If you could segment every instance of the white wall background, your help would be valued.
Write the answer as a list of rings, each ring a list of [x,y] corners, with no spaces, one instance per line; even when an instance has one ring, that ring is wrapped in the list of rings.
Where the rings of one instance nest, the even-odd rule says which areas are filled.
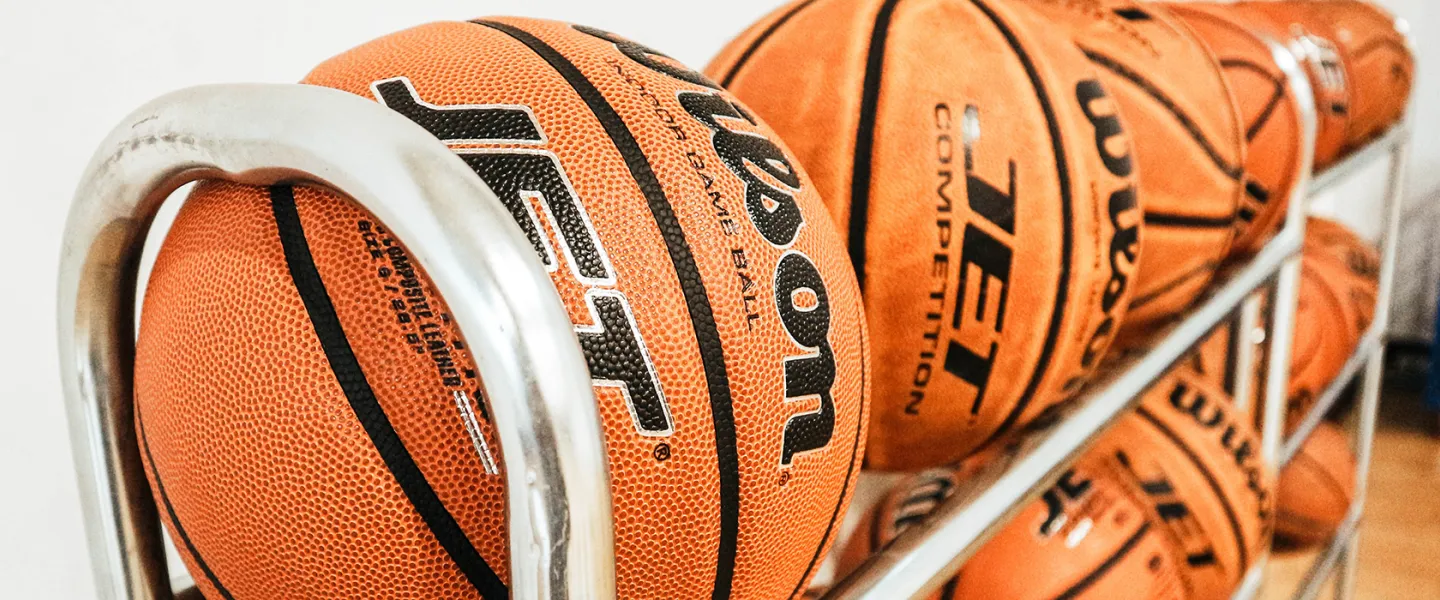
[[[4,256],[0,286],[0,311],[5,324],[0,335],[0,574],[0,597],[75,599],[94,597],[60,395],[55,342],[54,290],[63,224],[73,188],[94,147],[114,124],[136,106],[169,90],[204,83],[252,81],[292,82],[326,57],[386,33],[426,21],[504,14],[543,16],[595,25],[647,43],[699,68],[740,29],[779,4],[781,0],[728,0],[720,5],[659,0],[367,0],[250,0],[224,3],[189,0],[131,0],[127,2],[69,0],[2,0],[0,4],[0,191]],[[1415,27],[1423,66],[1417,91],[1416,146],[1410,171],[1410,247],[1434,248],[1434,197],[1440,193],[1440,117],[1432,113],[1440,96],[1440,40],[1423,33],[1440,26],[1440,7],[1431,0],[1388,0]],[[1406,304],[1433,302],[1435,279],[1416,275]],[[1364,202],[1358,192],[1331,201],[1341,212],[1362,214]],[[1421,269],[1434,252],[1415,252],[1402,269]]]

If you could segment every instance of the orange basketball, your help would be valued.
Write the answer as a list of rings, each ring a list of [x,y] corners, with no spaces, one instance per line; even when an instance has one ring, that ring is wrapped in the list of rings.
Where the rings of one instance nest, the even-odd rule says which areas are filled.
[[[1345,433],[1335,424],[1322,423],[1305,442],[1289,464],[1282,469],[1277,483],[1276,536],[1298,544],[1309,545],[1324,543],[1332,537],[1347,515],[1354,492],[1356,462]]]
[[[1318,217],[1310,217],[1307,222],[1304,250],[1305,254],[1327,265],[1338,267],[1345,276],[1371,282],[1378,282],[1380,263],[1380,258],[1378,249],[1349,228],[1334,220]]]
[[[1339,223],[1311,217],[1308,221],[1302,263],[1302,277],[1290,361],[1289,408],[1294,417],[1310,408],[1318,397],[1340,372],[1372,321],[1378,292],[1379,252]]]
[[[552,276],[589,363],[605,433],[614,503],[617,589],[619,598],[787,597],[803,590],[830,542],[860,462],[867,421],[864,310],[841,243],[811,183],[769,129],[707,79],[640,45],[600,31],[556,22],[508,18],[425,25],[381,38],[325,62],[305,80],[379,100],[450,144],[508,207]],[[507,598],[509,577],[503,464],[473,360],[438,291],[387,227],[336,193],[307,184],[259,188],[211,182],[200,186],[187,202],[159,254],[144,303],[136,361],[136,419],[150,483],[167,525],[201,590],[209,597]]]
[[[1249,418],[1237,411],[1222,390],[1187,367],[1180,367],[1147,392],[1135,413],[1123,419],[1093,447],[1086,457],[1099,463],[1097,476],[1115,478],[1145,497],[1152,516],[1182,553],[1181,570],[1189,597],[1196,600],[1227,599],[1268,542],[1273,510],[1273,485],[1261,461],[1259,437],[1249,423]]]
[[[1099,475],[1083,461],[1069,471],[1037,501],[1031,503],[966,562],[960,573],[931,598],[939,600],[978,599],[1048,600],[1054,598],[1121,600],[1179,600],[1187,597],[1179,574],[1178,555],[1160,526],[1147,518],[1147,508],[1123,486]],[[840,568],[846,570],[893,539],[901,531],[930,512],[955,487],[955,475],[932,470],[904,481],[868,515],[846,546]]]
[[[1202,42],[1160,5],[1122,0],[1030,0],[1027,4],[1038,7],[1069,32],[1115,98],[1133,139],[1145,226],[1136,287],[1122,336],[1128,340],[1184,309],[1204,290],[1230,247],[1243,190],[1244,133],[1234,104],[1216,61]]]
[[[1353,150],[1383,132],[1404,115],[1412,91],[1414,74],[1414,59],[1408,39],[1401,32],[1405,26],[1391,14],[1373,3],[1351,0],[1325,0],[1315,16],[1332,24],[1354,93],[1352,107],[1354,114],[1347,132],[1347,146]]]
[[[1273,2],[1246,2],[1241,10],[1257,12],[1293,35],[1319,37],[1333,44],[1350,90],[1348,117],[1345,121],[1341,150],[1353,149],[1382,132],[1401,117],[1405,110],[1413,83],[1414,59],[1407,40],[1400,30],[1403,26],[1393,15],[1370,3],[1352,0],[1282,0]]]
[[[1291,192],[1302,170],[1301,157],[1303,152],[1302,119],[1297,100],[1291,91],[1286,73],[1279,68],[1265,37],[1249,29],[1221,5],[1213,3],[1169,4],[1170,10],[1190,27],[1208,46],[1218,59],[1224,77],[1237,103],[1246,144],[1245,175],[1245,194],[1238,213],[1236,238],[1232,246],[1232,254],[1244,254],[1258,251],[1283,222]]]
[[[1350,132],[1354,127],[1356,95],[1361,94],[1350,80],[1330,23],[1314,17],[1326,1],[1304,0],[1267,0],[1225,4],[1214,9],[1229,14],[1237,22],[1288,47],[1305,68],[1315,101],[1317,125],[1315,136],[1315,168],[1328,167],[1344,154]]]
[[[1125,311],[1140,226],[1128,144],[1116,108],[1085,58],[1022,3],[991,0],[817,0],[795,2],[749,29],[719,55],[708,71],[775,127],[806,165],[837,222],[848,232],[850,254],[862,284],[878,365],[866,464],[877,469],[910,469],[951,463],[1024,424],[1079,387],[1102,356]]]

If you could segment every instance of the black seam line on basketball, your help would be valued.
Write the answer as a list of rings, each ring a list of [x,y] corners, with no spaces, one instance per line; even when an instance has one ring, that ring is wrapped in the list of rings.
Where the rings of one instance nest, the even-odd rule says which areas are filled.
[[[1009,414],[981,446],[985,448],[1006,433],[1014,426],[1036,394],[1042,380],[1048,371],[1060,333],[1064,314],[1067,307],[1070,267],[1074,242],[1072,204],[1073,193],[1066,152],[1056,113],[1034,61],[1021,45],[1015,34],[983,0],[972,0],[1002,34],[1013,51],[1024,67],[1045,117],[1055,160],[1056,171],[1060,192],[1062,235],[1060,263],[1062,267],[1057,278],[1056,293],[1044,342],[1026,387]]]
[[[563,77],[586,104],[599,122],[624,160],[636,184],[645,197],[650,211],[663,238],[687,306],[707,382],[717,455],[720,528],[713,598],[728,598],[731,593],[737,551],[740,498],[739,465],[735,421],[723,347],[705,285],[683,230],[645,154],[624,121],[603,95],[572,62],[551,46],[525,30],[499,22],[479,20],[472,22],[507,34],[535,52]]]
[[[826,529],[807,568],[789,597],[793,598],[802,591],[801,588],[809,578],[830,538],[851,485],[855,476],[855,466],[860,458],[858,448],[861,437],[860,433],[865,421],[863,407],[857,415],[857,424],[845,481]],[[861,336],[861,357],[868,356],[868,351],[866,337]],[[866,380],[866,370],[862,367],[859,388],[862,394],[865,388]],[[858,316],[863,320],[864,314],[863,308]]]
[[[1233,227],[1236,219],[1235,215],[1228,215],[1224,217],[1206,217],[1186,215],[1182,215],[1154,212],[1145,212],[1143,216],[1146,226],[1197,229],[1227,229]]]
[[[1284,97],[1286,93],[1284,83],[1282,82],[1276,84],[1268,101],[1265,107],[1252,123],[1247,127],[1246,134],[1246,139],[1247,143],[1253,141],[1254,138],[1268,122]]]
[[[1230,499],[1223,491],[1214,474],[1207,468],[1194,449],[1182,440],[1179,435],[1161,421],[1146,406],[1139,406],[1136,412],[1166,437],[1185,454],[1187,458],[1202,475],[1226,514],[1239,554],[1239,565],[1238,572],[1244,573],[1249,567],[1248,550],[1235,508]]]
[[[1122,545],[1117,551],[1107,558],[1104,562],[1074,585],[1056,597],[1055,600],[1069,600],[1078,597],[1097,582],[1135,548],[1148,532],[1151,526],[1150,522],[1144,522]]]
[[[1397,39],[1387,37],[1371,41],[1357,49],[1357,50],[1350,54],[1350,61],[1353,62],[1362,59],[1366,54],[1387,46],[1392,46],[1404,54],[1409,54],[1409,48]]]
[[[798,596],[815,567],[819,562],[819,557],[829,541],[829,534],[835,531],[835,524],[840,516],[840,508],[845,505],[845,494],[850,494],[850,486],[854,479],[856,456],[860,451],[860,430],[864,425],[864,412],[855,416],[855,441],[850,447],[850,468],[845,469],[845,485],[840,487],[840,498],[835,499],[835,509],[829,515],[829,524],[825,525],[825,535],[821,535],[819,543],[815,548],[815,553],[811,558],[811,563],[805,567],[805,573],[801,575],[801,580],[796,582],[790,597]],[[861,376],[860,385],[862,391],[865,387],[865,379]]]
[[[1262,128],[1266,125],[1286,93],[1287,76],[1282,75],[1277,76],[1263,66],[1247,59],[1233,58],[1220,59],[1221,68],[1239,68],[1257,73],[1264,77],[1274,86],[1271,95],[1265,107],[1252,123],[1246,126],[1246,141],[1250,143]]]
[[[1262,65],[1249,59],[1220,59],[1220,69],[1237,68],[1258,73],[1275,87],[1270,92],[1270,98],[1254,122],[1246,126],[1246,142],[1253,141],[1274,115],[1274,109],[1279,108],[1280,102],[1284,97],[1284,90],[1289,77],[1282,75],[1275,75]]]
[[[508,589],[472,544],[425,477],[378,401],[349,343],[335,308],[312,256],[298,212],[292,185],[277,185],[269,188],[272,209],[289,272],[334,375],[352,410],[394,479],[436,539],[471,584],[483,597],[493,600],[508,598]]]
[[[1235,67],[1259,73],[1272,83],[1281,84],[1285,83],[1285,78],[1281,76],[1277,76],[1262,65],[1248,59],[1238,58],[1224,58],[1219,60],[1219,65],[1223,68]]]
[[[1331,492],[1335,493],[1337,498],[1349,498],[1350,494],[1345,491],[1344,487],[1329,471],[1324,468],[1324,464],[1318,460],[1304,453],[1297,453],[1291,461],[1302,461],[1311,465],[1313,472],[1320,476],[1322,480],[1322,484],[1329,488]]]
[[[959,575],[957,575],[948,580],[941,591],[941,596],[940,600],[954,600],[958,591]]]
[[[867,54],[865,71],[862,84],[861,97],[853,158],[848,229],[848,249],[863,298],[866,284],[866,246],[868,230],[868,218],[876,122],[881,91],[884,62],[889,28],[898,0],[886,0],[878,9],[872,30]]]
[[[1238,180],[1244,175],[1242,166],[1229,164],[1219,153],[1217,149],[1200,130],[1198,124],[1158,87],[1138,73],[1115,59],[1085,47],[1080,48],[1090,60],[1135,85],[1162,105],[1186,130],[1190,136],[1201,148],[1220,171],[1226,176],[1234,180]]]
[[[815,2],[815,0],[806,0],[793,6],[760,34],[743,52],[719,82],[722,87],[728,88],[756,51],[798,13],[802,10]]]
[[[1237,371],[1239,350],[1241,337],[1240,332],[1240,324],[1238,320],[1230,320],[1226,326],[1227,334],[1227,351],[1223,379],[1226,390],[1231,392],[1235,390],[1238,375]]]
[[[1216,269],[1219,265],[1218,261],[1207,261],[1207,262],[1167,282],[1159,288],[1143,296],[1134,298],[1128,307],[1130,311],[1144,306],[1162,297],[1201,273]]]
[[[138,403],[134,403],[134,408],[140,444],[145,454],[145,458],[155,483],[155,490],[160,499],[179,538],[188,552],[207,579],[220,595],[227,600],[234,600],[233,595],[220,581],[209,565],[203,558],[184,528],[166,492],[148,443],[148,439]]]

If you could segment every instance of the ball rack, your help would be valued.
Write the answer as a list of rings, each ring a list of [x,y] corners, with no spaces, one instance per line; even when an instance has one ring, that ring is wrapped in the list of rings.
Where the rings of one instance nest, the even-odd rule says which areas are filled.
[[[1145,351],[1122,357],[1085,390],[1066,414],[1028,433],[1015,450],[986,466],[979,474],[961,483],[956,492],[925,519],[907,529],[823,596],[827,600],[883,600],[895,598],[924,598],[938,590],[985,541],[1058,478],[1089,444],[1134,407],[1140,396],[1221,325],[1234,320],[1243,337],[1236,354],[1236,378],[1230,390],[1245,411],[1255,385],[1263,385],[1261,413],[1262,456],[1273,477],[1293,456],[1364,367],[1363,394],[1354,445],[1357,453],[1356,492],[1347,517],[1307,574],[1293,598],[1312,600],[1341,563],[1336,598],[1352,599],[1357,565],[1357,539],[1374,438],[1394,272],[1404,170],[1409,144],[1409,127],[1404,120],[1378,138],[1315,176],[1303,175],[1293,188],[1285,225],[1256,255],[1219,276],[1211,294]],[[1287,439],[1285,432],[1290,347],[1298,298],[1300,259],[1306,216],[1311,200],[1341,187],[1366,168],[1388,158],[1390,167],[1383,203],[1385,229],[1381,241],[1381,268],[1375,318],[1341,371]],[[1300,160],[1302,174],[1312,173],[1316,117],[1309,81],[1291,52],[1271,41],[1275,61],[1286,73],[1304,123],[1305,155]],[[1268,550],[1248,569],[1232,599],[1249,600],[1258,595],[1268,560]],[[1255,382],[1255,360],[1265,361],[1263,381]]]
[[[415,124],[376,103],[336,90],[300,85],[226,85],[191,88],[161,97],[128,116],[99,147],[78,188],[65,233],[59,294],[61,368],[93,572],[100,598],[130,600],[173,597],[162,544],[159,510],[151,496],[134,426],[133,384],[135,293],[142,247],[159,205],[182,184],[201,179],[223,179],[254,185],[304,181],[326,185],[349,196],[397,233],[446,297],[475,357],[505,453],[513,599],[614,599],[615,584],[611,496],[599,417],[585,362],[548,275],[498,199],[448,148]],[[1298,158],[1300,171],[1283,228],[1252,259],[1223,271],[1209,295],[1147,350],[1118,357],[1063,413],[1028,431],[1012,451],[966,482],[927,519],[911,527],[823,597],[836,600],[921,598],[939,588],[1000,527],[1056,480],[1074,459],[1137,403],[1140,396],[1219,326],[1238,323],[1237,377],[1230,391],[1243,403],[1262,385],[1262,455],[1271,475],[1292,456],[1340,396],[1341,388],[1365,369],[1356,443],[1358,462],[1356,494],[1348,516],[1294,597],[1312,599],[1340,565],[1336,596],[1353,597],[1358,537],[1375,428],[1394,269],[1402,177],[1410,137],[1405,123],[1312,179],[1310,150]],[[1307,201],[1348,181],[1363,167],[1389,158],[1379,291],[1374,321],[1342,372],[1288,439],[1283,436],[1290,346],[1294,325]],[[1306,149],[1313,148],[1316,120],[1309,83],[1292,52],[1271,44],[1300,107]],[[1233,598],[1253,599],[1262,581],[1268,554],[1254,564]],[[1263,377],[1254,378],[1256,360],[1262,361]]]

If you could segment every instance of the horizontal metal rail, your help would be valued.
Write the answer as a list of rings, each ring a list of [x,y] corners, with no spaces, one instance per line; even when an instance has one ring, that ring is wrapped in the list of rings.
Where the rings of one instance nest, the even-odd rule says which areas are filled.
[[[1307,572],[1293,598],[1297,600],[1312,600],[1317,597],[1327,581],[1336,568],[1350,543],[1351,539],[1357,534],[1362,510],[1358,504],[1351,508],[1346,518]]]
[[[1389,129],[1383,134],[1363,147],[1354,151],[1338,162],[1315,174],[1312,178],[1307,190],[1307,196],[1312,199],[1329,192],[1349,181],[1360,171],[1376,163],[1393,155],[1395,148],[1407,139],[1409,129],[1403,121]]]
[[[1124,358],[1115,368],[1095,382],[1070,411],[1045,428],[1029,434],[1010,458],[997,461],[970,480],[923,522],[913,525],[825,596],[831,599],[885,599],[917,597],[939,588],[977,548],[1027,503],[1045,490],[1097,438],[1137,403],[1140,397],[1214,329],[1237,311],[1249,296],[1270,281],[1300,249],[1304,233],[1287,226],[1253,260],[1236,271],[1186,319],[1175,325],[1151,350]]]
[[[1346,389],[1380,348],[1385,333],[1383,324],[1377,322],[1372,324],[1363,336],[1355,351],[1348,359],[1337,377],[1329,383],[1315,403],[1287,438],[1280,454],[1279,466],[1283,467],[1288,464],[1314,431],[1324,420]]]

